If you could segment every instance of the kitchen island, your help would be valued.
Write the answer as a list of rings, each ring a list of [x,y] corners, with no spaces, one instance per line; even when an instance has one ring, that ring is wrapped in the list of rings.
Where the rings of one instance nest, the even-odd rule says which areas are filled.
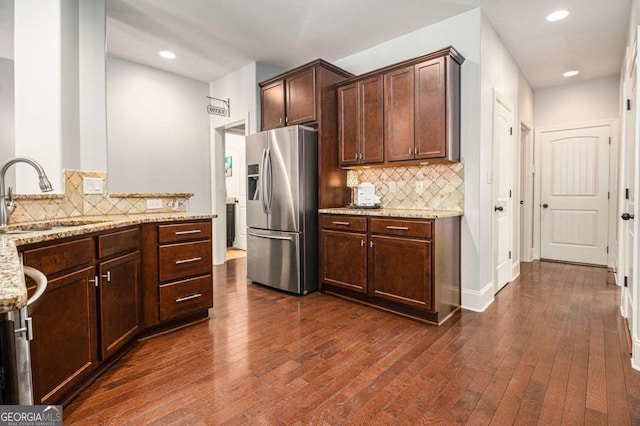
[[[460,221],[462,211],[406,209],[368,209],[330,208],[320,210],[320,267],[321,291],[428,322],[441,324],[460,309]]]

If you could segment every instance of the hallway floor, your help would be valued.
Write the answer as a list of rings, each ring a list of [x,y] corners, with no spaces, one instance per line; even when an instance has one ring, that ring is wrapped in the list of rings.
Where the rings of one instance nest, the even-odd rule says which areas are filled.
[[[225,424],[409,424],[589,424],[640,425],[640,372],[631,369],[623,323],[619,314],[619,289],[608,282],[606,269],[545,262],[523,264],[521,277],[504,288],[484,314],[464,311],[439,328],[317,292],[300,298],[246,283],[246,259],[238,259],[215,268],[214,304],[209,321],[140,343],[64,410],[66,424],[160,424],[164,425]]]

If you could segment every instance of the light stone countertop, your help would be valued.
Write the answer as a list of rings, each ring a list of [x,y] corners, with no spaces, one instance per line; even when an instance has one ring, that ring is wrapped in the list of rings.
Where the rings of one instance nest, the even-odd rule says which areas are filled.
[[[168,213],[166,214],[146,214],[99,216],[85,216],[73,218],[45,221],[29,222],[0,227],[0,313],[4,313],[24,307],[27,302],[27,291],[17,248],[21,246],[48,241],[140,224],[192,220],[214,219],[218,215],[188,215],[184,213]],[[2,231],[25,230],[46,226],[71,226],[62,228],[14,234],[1,234]]]
[[[354,215],[364,216],[409,218],[422,219],[433,219],[453,217],[463,216],[464,213],[459,211],[443,210],[402,209],[383,208],[375,209],[367,209],[345,208],[328,208],[320,209],[318,213],[325,214]]]

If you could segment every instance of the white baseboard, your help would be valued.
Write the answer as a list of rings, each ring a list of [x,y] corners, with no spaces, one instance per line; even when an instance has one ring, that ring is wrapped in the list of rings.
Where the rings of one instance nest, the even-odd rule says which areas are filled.
[[[461,304],[462,308],[476,312],[484,312],[487,308],[494,300],[494,288],[493,283],[489,282],[483,289],[479,291],[467,289],[462,289],[461,296],[462,303]]]
[[[632,368],[636,370],[640,371],[640,342],[634,339],[632,351],[631,364]]]

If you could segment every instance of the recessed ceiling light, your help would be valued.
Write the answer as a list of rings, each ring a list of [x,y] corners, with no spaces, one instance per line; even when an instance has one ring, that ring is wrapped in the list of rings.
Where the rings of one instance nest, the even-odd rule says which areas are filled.
[[[565,10],[557,10],[559,11],[555,11],[547,16],[546,19],[547,21],[552,22],[559,21],[565,18],[569,15],[569,12]]]
[[[563,74],[564,77],[571,77],[579,74],[579,71],[577,70],[570,70],[572,71],[568,71]]]
[[[174,59],[176,58],[176,54],[170,51],[164,50],[162,51],[160,51],[159,54],[160,56],[166,59]]]

